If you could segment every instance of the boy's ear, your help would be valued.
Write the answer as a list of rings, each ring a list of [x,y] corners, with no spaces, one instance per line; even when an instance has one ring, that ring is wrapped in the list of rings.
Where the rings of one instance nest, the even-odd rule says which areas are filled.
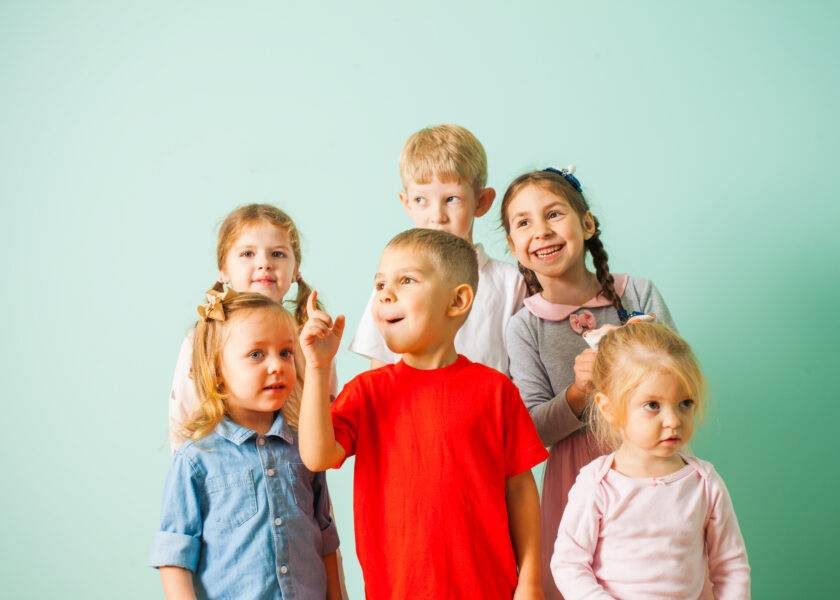
[[[606,421],[611,424],[614,424],[615,420],[610,401],[606,395],[598,391],[594,396],[594,402],[597,408]]]
[[[475,217],[480,217],[487,213],[490,209],[496,196],[495,188],[489,187],[484,187],[478,194],[476,198],[476,206]]]
[[[400,202],[407,211],[408,209],[408,197],[405,191],[402,191],[398,193],[398,197]]]
[[[587,211],[584,215],[582,220],[582,224],[584,233],[584,239],[587,240],[591,239],[594,236],[596,229],[594,217],[590,211]]]
[[[468,284],[464,283],[457,286],[454,290],[451,302],[447,310],[447,316],[454,317],[458,317],[468,313],[474,299],[474,289]]]

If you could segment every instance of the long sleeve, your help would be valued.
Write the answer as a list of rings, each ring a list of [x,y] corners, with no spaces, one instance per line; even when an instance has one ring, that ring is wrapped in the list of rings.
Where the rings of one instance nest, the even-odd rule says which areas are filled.
[[[192,364],[192,356],[194,333],[192,329],[184,339],[181,345],[173,377],[169,400],[169,438],[171,450],[174,452],[185,440],[182,430],[183,426],[189,419],[192,413],[198,405],[198,398],[194,382],[190,375]]]
[[[593,559],[597,546],[601,524],[601,512],[597,497],[598,491],[591,473],[585,472],[579,475],[576,482],[569,492],[568,501],[559,528],[550,565],[554,581],[566,600],[613,600],[613,596],[607,593],[597,580],[593,570]]]
[[[572,411],[566,399],[566,388],[555,394],[545,367],[540,356],[537,342],[524,320],[514,317],[508,323],[505,334],[506,349],[510,360],[510,372],[511,378],[518,388],[544,445],[550,446],[567,437],[585,425]]]
[[[728,491],[722,479],[715,470],[711,472],[709,482],[712,505],[710,516],[705,531],[706,551],[708,558],[709,577],[713,586],[714,598],[718,600],[744,600],[750,598],[750,572],[745,545]]]

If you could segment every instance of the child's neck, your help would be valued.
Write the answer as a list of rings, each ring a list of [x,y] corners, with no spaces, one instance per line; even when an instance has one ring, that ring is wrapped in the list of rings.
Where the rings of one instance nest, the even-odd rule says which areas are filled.
[[[542,297],[551,303],[577,306],[582,305],[596,296],[600,292],[602,287],[595,274],[587,270],[583,262],[557,276],[544,276],[537,273],[537,278],[543,289],[541,293]]]
[[[266,434],[272,426],[276,417],[276,412],[241,411],[228,407],[228,418],[242,426],[252,430],[261,435]]]
[[[636,478],[655,478],[667,476],[680,470],[685,466],[685,462],[680,455],[676,452],[670,456],[664,457],[655,456],[635,448],[630,448],[625,443],[615,452],[613,468],[627,477]]]
[[[456,361],[458,356],[454,346],[454,343],[451,339],[447,344],[417,352],[402,353],[402,359],[405,364],[413,368],[423,370],[429,370],[441,368],[450,365]]]

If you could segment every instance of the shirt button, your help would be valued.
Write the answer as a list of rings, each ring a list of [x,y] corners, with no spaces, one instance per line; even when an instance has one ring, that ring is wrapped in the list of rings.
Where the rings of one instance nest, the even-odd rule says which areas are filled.
[[[282,518],[278,518],[280,517],[274,519],[274,525],[280,527],[278,526],[282,525]]]
[[[284,575],[288,573],[289,570],[287,566],[285,565],[281,565],[279,572]]]
[[[276,476],[275,475],[276,473],[275,469],[271,468],[269,468],[268,470],[267,468],[266,474],[270,477]]]
[[[264,446],[266,442],[264,437],[259,437],[257,441],[257,444],[260,446]]]

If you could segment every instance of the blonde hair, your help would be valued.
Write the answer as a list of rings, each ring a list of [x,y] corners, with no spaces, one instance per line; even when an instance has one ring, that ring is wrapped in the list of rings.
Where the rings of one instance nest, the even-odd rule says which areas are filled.
[[[217,265],[221,271],[224,267],[225,259],[238,238],[246,228],[262,223],[272,225],[284,231],[288,237],[296,263],[298,274],[296,281],[297,285],[297,292],[294,302],[294,313],[298,326],[302,326],[307,319],[306,304],[312,290],[300,275],[300,271],[302,259],[301,252],[301,237],[297,226],[289,215],[275,206],[268,204],[248,204],[237,208],[227,215],[220,227],[217,240]]]
[[[458,285],[466,283],[470,285],[475,293],[478,285],[478,267],[476,251],[469,242],[453,234],[439,230],[413,228],[400,233],[390,240],[385,248],[409,247],[416,250],[431,259],[449,282]]]
[[[637,322],[628,324],[611,331],[600,340],[593,370],[593,381],[595,392],[604,394],[609,399],[615,418],[613,424],[609,423],[598,408],[593,406],[589,412],[590,427],[596,439],[606,447],[617,448],[620,444],[619,428],[623,426],[626,416],[628,399],[648,375],[654,372],[667,372],[676,377],[696,406],[695,417],[702,418],[706,403],[706,384],[697,360],[688,343],[665,325],[648,322]]]
[[[443,181],[454,180],[471,185],[477,192],[485,187],[487,179],[487,160],[485,150],[477,138],[465,128],[454,124],[441,124],[423,129],[411,135],[405,143],[401,153],[399,165],[401,179],[404,187],[413,182],[424,184],[429,183],[436,176]]]
[[[199,400],[198,406],[191,418],[183,425],[185,438],[197,440],[211,433],[223,418],[226,413],[227,394],[221,374],[220,362],[228,328],[237,317],[258,310],[268,310],[274,312],[294,333],[298,330],[295,318],[280,305],[267,297],[256,293],[236,293],[231,291],[224,300],[220,300],[226,320],[200,319],[196,324],[194,337],[192,374]],[[287,423],[293,428],[297,427],[304,369],[301,352],[295,337],[294,358],[297,379],[295,388],[286,400],[281,410]]]

